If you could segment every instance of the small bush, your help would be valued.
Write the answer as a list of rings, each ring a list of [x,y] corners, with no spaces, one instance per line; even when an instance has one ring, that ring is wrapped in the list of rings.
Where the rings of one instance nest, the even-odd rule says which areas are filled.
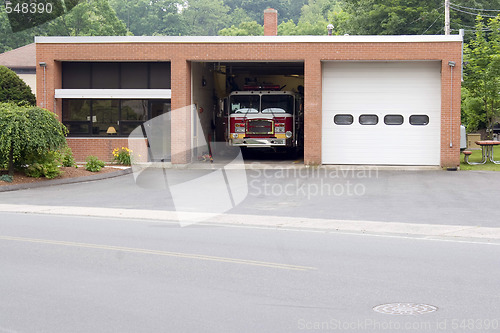
[[[125,147],[120,148],[122,149],[118,148],[114,149],[112,153],[113,155],[113,161],[117,162],[118,164],[125,165],[131,165],[131,152],[132,152],[129,148]]]
[[[105,163],[97,158],[96,156],[88,156],[86,159],[86,164],[85,169],[88,171],[95,172],[99,172],[105,165]]]
[[[65,146],[58,151],[59,155],[59,160],[62,166],[67,167],[76,167],[76,163],[71,149],[69,146]]]
[[[30,177],[38,178],[41,177],[45,177],[49,179],[52,179],[58,176],[62,173],[59,166],[58,156],[58,152],[50,151],[42,155],[38,155],[24,170],[25,174]]]
[[[9,182],[10,184],[13,180],[13,177],[9,175],[5,174],[0,176],[0,181]]]

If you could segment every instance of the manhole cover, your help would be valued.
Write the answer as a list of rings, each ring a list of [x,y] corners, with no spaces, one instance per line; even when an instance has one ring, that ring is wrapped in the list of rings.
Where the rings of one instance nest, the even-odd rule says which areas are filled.
[[[392,303],[390,304],[384,304],[376,306],[373,309],[374,311],[385,314],[398,315],[420,315],[437,311],[438,308],[435,306],[426,304],[406,303]]]

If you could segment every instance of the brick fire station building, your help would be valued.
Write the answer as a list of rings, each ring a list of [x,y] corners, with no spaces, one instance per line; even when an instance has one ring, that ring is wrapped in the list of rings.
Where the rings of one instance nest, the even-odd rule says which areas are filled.
[[[219,131],[221,111],[219,102],[232,91],[250,82],[269,83],[282,86],[289,90],[303,93],[304,164],[418,165],[450,167],[459,165],[459,144],[462,37],[458,35],[390,36],[276,36],[276,11],[265,10],[265,36],[251,37],[169,37],[165,36],[145,37],[36,37],[37,88],[38,104],[56,113],[69,130],[68,142],[77,160],[82,161],[90,154],[109,161],[114,148],[127,145],[128,135],[141,124],[171,111],[170,140],[165,141],[165,153],[173,163],[184,164],[196,158],[189,153],[198,132],[191,112],[177,113],[172,110],[189,107],[199,115],[202,129],[213,131],[213,137],[220,139]]]

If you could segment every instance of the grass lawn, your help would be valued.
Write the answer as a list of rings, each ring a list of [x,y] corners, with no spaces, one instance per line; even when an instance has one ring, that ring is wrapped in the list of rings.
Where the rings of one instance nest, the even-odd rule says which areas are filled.
[[[478,165],[469,165],[464,162],[464,155],[461,153],[460,162],[461,160],[460,167],[461,170],[481,170],[496,171],[500,171],[500,164],[495,164],[488,161],[484,164]],[[473,152],[469,157],[469,162],[480,162],[482,158],[482,150],[469,150]],[[494,160],[500,161],[500,146],[495,146],[493,152]]]

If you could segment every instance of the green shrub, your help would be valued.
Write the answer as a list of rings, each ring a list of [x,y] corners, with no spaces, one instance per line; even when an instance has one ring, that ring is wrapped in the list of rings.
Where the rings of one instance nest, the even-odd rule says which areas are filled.
[[[31,89],[15,72],[4,66],[0,66],[0,102],[10,102],[14,103],[18,105],[35,105],[36,103],[35,95],[32,93]]]
[[[96,156],[88,156],[86,159],[86,164],[85,169],[88,171],[95,172],[99,172],[105,165],[105,163],[97,158]]]
[[[0,157],[1,167],[7,167],[10,175],[13,175],[15,167],[20,168],[26,165],[32,165],[31,161],[38,162],[49,151],[55,151],[66,145],[66,141],[65,136],[67,132],[66,128],[57,118],[55,114],[47,110],[37,107],[32,106],[22,107],[12,103],[0,103]]]
[[[5,174],[0,176],[0,181],[9,182],[10,184],[13,180],[13,177],[9,175]]]
[[[50,151],[44,154],[36,156],[27,166],[24,171],[27,176],[36,178],[43,177],[50,179],[54,178],[58,176],[62,173],[60,169],[58,158],[58,152]]]
[[[74,167],[77,165],[76,164],[72,151],[70,147],[66,145],[66,146],[62,148],[58,151],[59,157],[58,155],[58,159],[61,165],[65,167]]]

